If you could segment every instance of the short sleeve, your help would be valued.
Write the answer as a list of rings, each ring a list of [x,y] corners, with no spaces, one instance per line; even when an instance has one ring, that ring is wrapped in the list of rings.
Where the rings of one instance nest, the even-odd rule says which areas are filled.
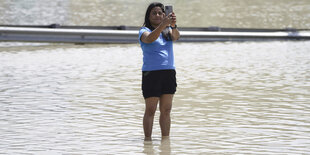
[[[147,31],[147,32],[151,32],[151,30],[150,29],[146,27],[142,27],[139,32],[139,41],[141,41],[141,37],[143,33]]]

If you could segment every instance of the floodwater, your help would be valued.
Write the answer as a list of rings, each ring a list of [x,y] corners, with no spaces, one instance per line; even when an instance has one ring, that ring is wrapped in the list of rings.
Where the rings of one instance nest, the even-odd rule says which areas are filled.
[[[239,28],[289,28],[310,29],[310,0],[157,0],[160,2],[174,6],[174,10],[177,16],[179,27],[206,27],[213,26]],[[0,0],[0,24],[17,25],[47,25],[57,23],[64,25],[107,26],[117,26],[121,25],[132,26],[140,26],[143,24],[144,16],[148,4],[155,0],[64,0],[39,0],[24,0],[20,1],[14,0]]]
[[[178,89],[174,99],[172,113],[171,138],[161,140],[157,111],[153,131],[153,141],[144,142],[142,123],[144,111],[144,102],[141,91],[141,78],[142,52],[138,44],[124,45],[88,45],[0,42],[0,154],[137,154],[284,154],[306,154],[310,152],[310,41],[275,41],[273,42],[237,42],[215,43],[178,43],[174,44],[177,73]],[[259,0],[254,1],[244,0],[158,0],[166,4],[172,4],[178,17],[178,27],[205,27],[214,26],[238,28],[289,28],[310,29],[310,0]],[[126,1],[122,0],[39,0],[10,1],[0,0],[0,25],[45,25],[56,23],[63,25],[96,26],[142,26],[146,6],[153,1],[147,0]]]
[[[171,115],[172,119],[171,134],[170,139],[161,139],[160,129],[158,121],[159,112],[156,113],[153,131],[153,141],[144,143],[143,136],[142,121],[144,110],[144,102],[141,92],[141,76],[142,52],[138,44],[126,45],[82,45],[60,44],[12,44],[8,43],[0,48],[0,154],[306,154],[310,152],[310,42],[275,41],[271,42],[187,43],[178,43],[174,44],[177,73],[178,89],[175,96]]]

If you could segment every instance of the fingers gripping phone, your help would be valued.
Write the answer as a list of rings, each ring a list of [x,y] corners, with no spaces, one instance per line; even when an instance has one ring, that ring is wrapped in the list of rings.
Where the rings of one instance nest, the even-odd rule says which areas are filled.
[[[165,5],[165,11],[167,17],[170,13],[174,12],[173,11],[173,6],[169,5],[167,5],[166,7]]]

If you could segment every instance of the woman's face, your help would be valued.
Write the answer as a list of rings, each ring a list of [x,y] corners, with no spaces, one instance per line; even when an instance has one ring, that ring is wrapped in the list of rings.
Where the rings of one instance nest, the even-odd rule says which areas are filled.
[[[164,14],[161,8],[159,7],[155,7],[151,10],[149,18],[151,25],[158,26],[162,21],[164,17]]]

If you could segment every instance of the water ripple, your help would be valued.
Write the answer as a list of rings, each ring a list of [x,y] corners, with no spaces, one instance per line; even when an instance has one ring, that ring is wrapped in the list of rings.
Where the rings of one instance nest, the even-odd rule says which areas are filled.
[[[142,120],[144,109],[144,103],[141,92],[141,49],[136,45],[54,45],[14,48],[4,48],[0,53],[0,150],[5,154],[117,154],[206,154],[304,154],[310,152],[310,128],[309,113],[310,90],[309,71],[310,67],[309,42],[265,42],[253,43],[221,43],[175,44],[175,53],[177,70],[178,88],[172,112],[172,120],[171,139],[161,141],[159,123],[155,121],[153,132],[153,142],[143,142]],[[160,116],[157,111],[155,120]]]

